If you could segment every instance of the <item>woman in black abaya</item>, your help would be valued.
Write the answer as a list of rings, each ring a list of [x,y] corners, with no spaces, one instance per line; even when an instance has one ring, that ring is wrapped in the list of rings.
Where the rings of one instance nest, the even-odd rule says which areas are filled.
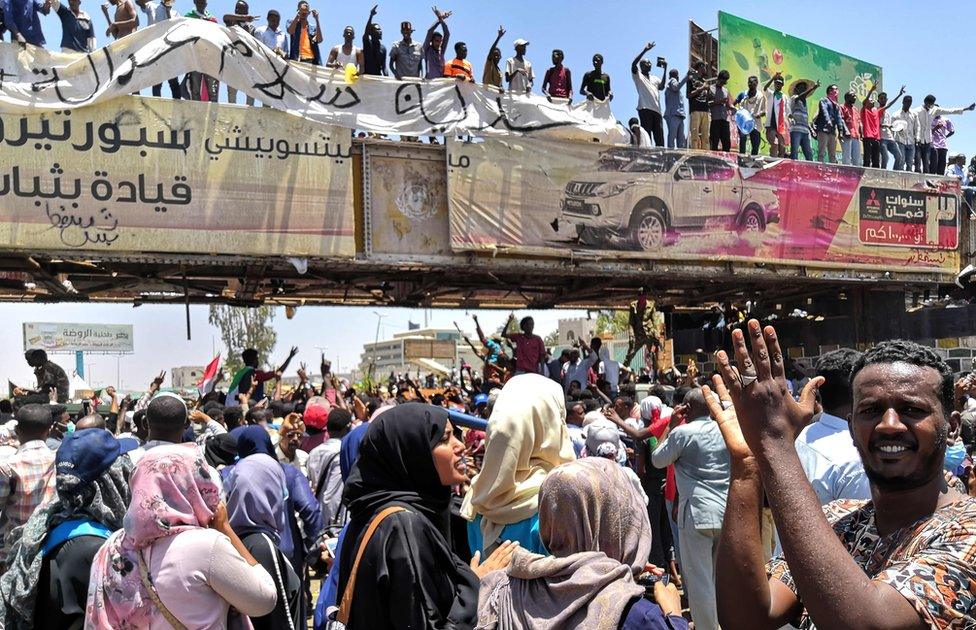
[[[462,443],[454,437],[447,413],[443,408],[411,403],[397,406],[373,420],[361,444],[358,459],[347,480],[343,500],[352,515],[340,554],[338,599],[341,603],[358,553],[373,518],[390,506],[404,508],[382,519],[365,546],[355,576],[347,626],[350,630],[472,628],[476,620],[480,574],[508,566],[515,545],[506,544],[481,565],[475,557],[470,568],[451,551],[449,526],[451,486],[467,481]]]

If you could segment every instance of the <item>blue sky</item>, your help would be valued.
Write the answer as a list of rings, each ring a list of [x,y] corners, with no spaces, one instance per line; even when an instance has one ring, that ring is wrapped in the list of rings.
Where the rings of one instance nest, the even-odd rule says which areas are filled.
[[[925,93],[934,93],[943,106],[964,106],[976,99],[966,43],[972,23],[976,23],[976,3],[858,2],[830,0],[811,2],[671,2],[622,0],[549,2],[504,0],[476,2],[468,1],[441,2],[438,8],[455,12],[450,21],[453,41],[467,42],[477,78],[481,75],[483,60],[500,24],[508,30],[501,45],[505,57],[512,55],[512,42],[519,37],[530,40],[528,55],[541,78],[553,48],[563,48],[577,86],[594,52],[602,53],[616,93],[613,107],[618,119],[627,120],[633,113],[636,96],[629,74],[629,63],[648,40],[657,42],[653,55],[666,56],[673,67],[687,68],[688,19],[706,28],[715,28],[719,8],[882,66],[887,90],[894,93],[904,83],[918,104]],[[219,348],[219,336],[207,324],[207,307],[192,307],[193,342],[186,341],[181,307],[161,306],[11,305],[0,305],[0,344],[11,351],[0,354],[0,377],[27,383],[32,377],[20,354],[22,321],[67,321],[135,324],[136,354],[118,362],[124,386],[138,388],[158,369],[208,362],[213,338]],[[281,314],[274,322],[279,333],[278,356],[292,344],[303,347],[299,359],[318,365],[318,346],[329,346],[328,353],[343,369],[357,362],[363,342],[373,340],[377,323],[372,309],[305,307],[289,322]],[[312,3],[319,12],[327,47],[340,41],[343,27],[349,23],[360,35],[373,3],[360,0]],[[429,2],[399,0],[380,4],[377,20],[384,28],[387,47],[399,38],[399,22],[411,19],[420,37],[433,20]],[[976,148],[976,112],[955,119],[957,132],[950,141],[951,149],[971,155]],[[423,321],[420,311],[385,309],[381,337],[405,329],[408,320]],[[114,357],[89,358],[96,383],[115,383],[117,363]],[[288,20],[297,3],[251,0],[251,12],[263,16],[274,7]],[[577,312],[550,312],[537,315],[539,333],[551,331],[560,317],[581,315]],[[81,0],[94,19],[99,43],[104,43],[105,22],[97,2]],[[465,316],[463,312],[433,311],[431,323],[448,327]],[[42,22],[51,48],[60,41],[60,23],[53,15]],[[210,12],[219,15],[233,10],[233,0],[210,1]],[[487,325],[498,326],[508,313],[494,312],[482,317]],[[192,0],[176,0],[176,9],[184,13],[192,8]],[[73,366],[73,357],[58,358],[67,367]]]

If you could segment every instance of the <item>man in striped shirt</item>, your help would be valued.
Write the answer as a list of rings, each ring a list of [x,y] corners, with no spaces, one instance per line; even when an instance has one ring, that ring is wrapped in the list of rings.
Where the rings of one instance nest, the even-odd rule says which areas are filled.
[[[41,404],[28,404],[19,409],[16,416],[17,422],[16,433],[21,445],[16,453],[0,464],[0,553],[0,567],[5,567],[7,555],[16,536],[11,535],[15,529],[25,524],[36,508],[52,500],[56,492],[54,467],[55,453],[45,445],[52,423],[52,416],[49,406]]]

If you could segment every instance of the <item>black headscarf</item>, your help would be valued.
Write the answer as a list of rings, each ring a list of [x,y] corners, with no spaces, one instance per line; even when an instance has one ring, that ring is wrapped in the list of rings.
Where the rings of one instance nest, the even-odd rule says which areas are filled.
[[[339,597],[343,593],[363,535],[374,515],[392,504],[404,505],[410,514],[393,516],[381,523],[365,549],[356,584],[349,627],[379,630],[400,627],[435,628],[473,628],[477,612],[478,578],[450,548],[450,488],[442,485],[433,462],[432,450],[442,438],[448,422],[446,409],[409,402],[395,407],[371,421],[359,449],[359,456],[347,479],[343,499],[351,515],[339,558]],[[404,579],[413,583],[407,588],[392,583]]]
[[[223,433],[211,437],[206,440],[204,447],[204,453],[207,463],[216,468],[221,467],[229,466],[235,463],[238,453],[238,448],[237,439],[228,433]]]
[[[359,447],[359,456],[345,484],[343,502],[349,509],[352,520],[369,520],[382,506],[394,502],[406,504],[426,517],[445,536],[449,535],[450,488],[442,485],[433,463],[432,450],[443,436],[449,417],[446,409],[417,403],[409,403],[397,406],[372,421]]]

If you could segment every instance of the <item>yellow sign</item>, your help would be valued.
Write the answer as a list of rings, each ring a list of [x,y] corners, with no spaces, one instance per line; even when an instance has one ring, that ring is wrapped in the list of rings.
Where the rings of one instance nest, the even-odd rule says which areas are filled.
[[[355,255],[352,185],[351,133],[347,130],[312,122],[274,110],[125,96],[97,106],[31,115],[0,114],[0,248],[131,253],[225,254],[334,257]]]

